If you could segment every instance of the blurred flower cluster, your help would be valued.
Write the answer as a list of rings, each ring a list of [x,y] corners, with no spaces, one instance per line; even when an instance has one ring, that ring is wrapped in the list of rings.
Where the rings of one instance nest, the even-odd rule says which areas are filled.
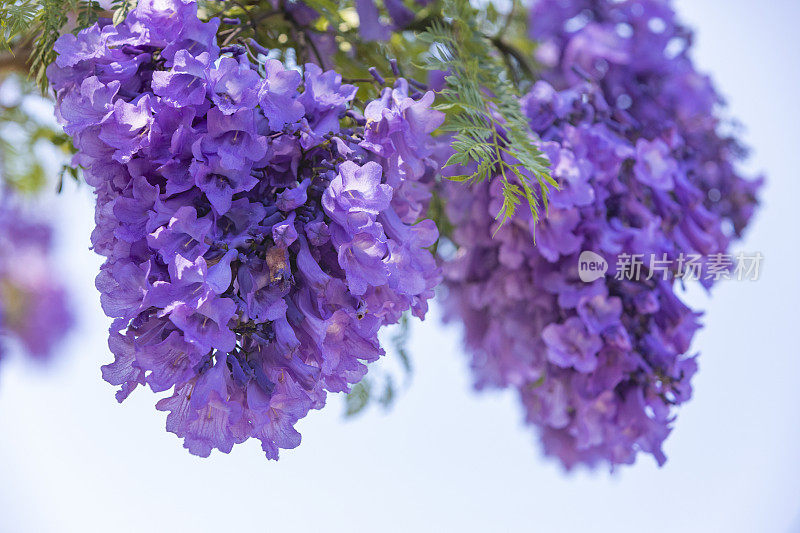
[[[58,344],[66,335],[73,323],[73,319],[66,292],[62,286],[52,254],[52,230],[46,223],[34,221],[29,212],[11,204],[9,197],[3,199],[0,221],[0,333],[4,339],[0,346],[0,360],[9,348],[9,342],[36,360],[45,361],[53,355]]]
[[[760,182],[743,179],[735,169],[744,152],[735,140],[721,133],[720,100],[709,79],[696,71],[688,55],[692,35],[678,23],[667,0],[539,0],[530,11],[531,36],[538,41],[537,58],[544,66],[541,78],[520,102],[562,188],[551,196],[548,218],[534,227],[531,217],[519,216],[503,227],[494,219],[503,201],[498,180],[488,180],[468,189],[452,183],[443,188],[457,252],[444,265],[448,319],[462,321],[477,387],[512,387],[518,391],[529,424],[539,427],[546,454],[556,456],[565,466],[633,463],[639,451],[652,454],[660,465],[666,460],[661,446],[671,430],[677,408],[691,397],[690,381],[698,366],[689,352],[700,314],[687,307],[676,294],[681,281],[659,279],[645,270],[638,280],[609,275],[587,284],[578,277],[580,252],[589,250],[609,259],[619,254],[652,254],[674,265],[679,254],[723,254],[746,227],[757,204],[756,195]]]
[[[42,216],[42,207],[37,201],[49,184],[47,158],[55,154],[45,149],[68,141],[47,112],[47,101],[30,95],[32,85],[22,77],[0,71],[0,337],[0,358],[10,352],[18,352],[42,363],[48,362],[56,355],[58,346],[73,326],[73,317],[67,292],[64,287],[63,271],[53,254],[53,229],[50,222]],[[41,113],[31,112],[40,109]]]

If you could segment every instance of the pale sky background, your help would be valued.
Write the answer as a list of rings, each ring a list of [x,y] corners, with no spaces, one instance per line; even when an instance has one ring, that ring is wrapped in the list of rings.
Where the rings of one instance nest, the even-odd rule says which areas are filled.
[[[109,361],[105,331],[108,321],[101,312],[93,282],[100,260],[87,249],[93,208],[87,188],[70,186],[54,208],[62,238],[61,263],[81,312],[81,323],[52,367],[42,369],[14,356],[0,367],[0,533],[188,531],[407,532],[649,532],[800,533],[800,312],[800,239],[797,234],[800,199],[800,64],[800,1],[680,0],[677,8],[698,33],[695,57],[701,68],[712,73],[731,105],[731,113],[747,126],[746,140],[754,149],[752,168],[766,171],[770,179],[761,211],[740,250],[765,254],[763,277],[757,283],[729,282],[719,285],[710,301],[703,293],[690,295],[693,303],[706,309],[706,328],[697,335],[696,349],[702,352],[694,399],[681,410],[674,432],[665,445],[669,463],[660,470],[649,456],[613,475],[604,472],[565,474],[557,465],[542,458],[535,434],[523,425],[520,407],[512,393],[474,394],[457,329],[440,327],[436,308],[426,323],[416,326],[411,347],[417,372],[389,415],[375,409],[357,420],[343,421],[340,398],[332,397],[327,407],[299,422],[304,442],[277,462],[265,461],[255,440],[234,448],[233,454],[201,459],[189,455],[175,436],[164,431],[164,414],[154,411],[155,395],[141,388],[122,406],[115,403],[112,387],[101,380],[99,366]]]

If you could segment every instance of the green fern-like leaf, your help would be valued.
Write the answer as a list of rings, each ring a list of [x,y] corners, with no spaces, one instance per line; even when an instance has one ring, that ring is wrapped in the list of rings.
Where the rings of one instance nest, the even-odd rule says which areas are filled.
[[[418,38],[430,46],[424,66],[429,69],[447,71],[446,86],[439,94],[438,108],[448,114],[443,130],[454,133],[451,146],[454,152],[446,165],[474,166],[471,174],[454,176],[451,180],[476,183],[494,177],[501,180],[503,187],[503,204],[497,215],[501,225],[514,216],[523,200],[528,204],[534,222],[539,220],[542,210],[547,211],[549,192],[558,186],[549,171],[550,162],[536,145],[536,137],[530,129],[518,103],[519,96],[503,61],[493,52],[492,39],[479,31],[478,12],[465,0],[446,0],[444,6],[444,21],[435,21]]]
[[[26,30],[32,23],[36,17],[39,11],[39,7],[38,2],[28,1],[17,3],[3,0],[0,4],[0,29],[2,29],[2,35],[0,35],[0,45],[7,50],[11,50],[11,42]]]
[[[103,9],[96,0],[0,0],[0,47],[17,56],[29,66],[30,76],[44,93],[48,86],[46,74],[46,67],[55,60],[54,44],[59,37],[67,31],[67,26],[73,16],[74,25],[70,28],[76,32],[94,23]]]

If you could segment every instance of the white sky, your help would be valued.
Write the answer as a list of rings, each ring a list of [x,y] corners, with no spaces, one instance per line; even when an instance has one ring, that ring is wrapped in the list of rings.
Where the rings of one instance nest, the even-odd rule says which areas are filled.
[[[408,531],[675,532],[800,533],[800,350],[798,344],[800,239],[797,233],[800,196],[800,106],[797,101],[800,1],[768,0],[757,4],[743,0],[680,0],[677,7],[699,32],[695,56],[702,68],[711,72],[731,104],[732,113],[749,128],[745,137],[755,150],[752,167],[765,170],[770,178],[762,210],[741,250],[765,254],[764,273],[759,283],[730,282],[717,287],[712,301],[700,293],[691,299],[708,311],[695,347],[702,353],[695,397],[683,410],[665,448],[670,461],[660,470],[648,456],[613,476],[605,473],[564,475],[556,465],[542,459],[533,433],[521,424],[521,412],[512,393],[473,394],[456,330],[441,328],[435,311],[427,322],[416,327],[411,347],[416,369],[412,387],[403,393],[389,416],[374,410],[356,421],[342,421],[339,398],[299,423],[304,442],[277,462],[265,461],[255,441],[235,448],[231,455],[214,454],[207,461],[190,456],[176,437],[163,431],[164,415],[154,410],[155,395],[140,389],[122,407],[115,403],[112,388],[100,379],[99,366],[108,361],[104,317],[92,282],[100,260],[87,250],[92,207],[87,188],[70,187],[55,208],[64,242],[63,267],[82,312],[82,324],[53,368],[40,369],[14,357],[0,368],[0,532],[283,531]]]

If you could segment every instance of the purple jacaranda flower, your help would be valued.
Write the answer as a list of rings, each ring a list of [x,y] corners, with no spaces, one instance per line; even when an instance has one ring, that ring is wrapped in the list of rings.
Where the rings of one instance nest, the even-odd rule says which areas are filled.
[[[220,163],[227,169],[240,171],[253,163],[263,158],[267,152],[267,139],[257,132],[256,111],[252,109],[240,110],[228,116],[217,108],[213,108],[208,111],[208,134],[194,145],[195,158],[204,159],[203,154],[218,154]]]
[[[200,106],[205,102],[209,83],[208,77],[211,58],[207,52],[194,56],[185,50],[181,50],[176,53],[171,71],[157,71],[152,74],[152,89],[155,94],[161,97],[163,101],[175,107]]]
[[[153,121],[153,111],[151,105],[151,98],[149,94],[145,94],[135,102],[130,103],[120,100],[115,101],[113,111],[102,123],[99,138],[109,146],[116,149],[112,157],[123,163],[127,163],[136,152],[149,145],[151,128]]]
[[[577,209],[552,209],[548,214],[547,219],[536,229],[539,250],[543,257],[555,263],[562,256],[570,256],[580,250],[582,239],[576,230],[580,221],[580,215]]]
[[[59,106],[60,120],[66,123],[65,132],[69,135],[74,135],[89,127],[95,127],[105,119],[113,112],[112,102],[119,89],[119,81],[114,81],[106,85],[100,82],[97,77],[93,76],[83,80],[79,91],[73,91],[67,94]]]
[[[388,39],[391,33],[391,29],[386,25],[380,21],[380,12],[374,0],[356,0],[355,5],[359,20],[359,30],[362,37],[367,41],[384,41]]]
[[[359,20],[359,31],[362,38],[367,41],[385,41],[389,39],[391,32],[401,30],[409,26],[414,20],[414,12],[401,0],[383,0],[383,4],[388,14],[390,21],[383,22],[379,6],[375,0],[356,0],[355,5]],[[427,4],[430,0],[415,0],[415,4],[420,7]]]
[[[177,302],[164,311],[169,313],[170,320],[183,331],[185,339],[196,347],[203,353],[215,349],[224,353],[232,351],[235,347],[236,339],[228,324],[236,310],[236,304],[228,298],[211,297],[196,308],[192,305]]]
[[[58,59],[47,68],[48,77],[56,90],[66,86],[80,84],[89,76],[96,76],[104,85],[114,81],[120,82],[120,90],[128,96],[133,96],[142,86],[142,80],[136,76],[138,70],[153,59],[149,51],[136,48],[121,48],[121,43],[117,42],[118,34],[108,19],[101,19],[96,24],[77,35],[67,33],[58,39],[53,47],[58,53]]]
[[[340,165],[338,174],[331,182],[323,198],[323,205],[330,217],[343,226],[350,226],[353,220],[351,216],[361,213],[368,215],[375,215],[388,207],[391,200],[392,190],[390,186],[381,183],[382,175],[382,168],[378,163],[369,162],[361,166],[347,160]]]
[[[120,25],[128,30],[121,34],[129,44],[140,45],[149,45],[163,47],[181,39],[181,34],[192,26],[197,26],[202,24],[197,18],[197,4],[192,0],[143,0],[138,2],[135,8]],[[209,42],[216,42],[215,36],[213,32],[209,37]]]
[[[438,285],[440,276],[430,255],[422,251],[434,245],[439,236],[437,228],[432,220],[424,220],[412,226],[403,223],[395,212],[390,211],[382,214],[380,221],[386,233],[390,238],[387,262],[391,274],[392,286],[398,293],[411,295],[420,294]]]
[[[288,308],[284,297],[288,294],[291,287],[287,265],[283,268],[275,268],[275,254],[280,253],[284,258],[286,251],[272,250],[269,262],[259,259],[250,260],[241,266],[237,276],[237,282],[239,291],[247,305],[247,314],[254,319],[262,321],[273,321],[284,316]]]
[[[150,346],[146,349],[136,351],[136,361],[138,366],[147,373],[145,380],[154,392],[162,392],[168,390],[177,382],[181,383],[189,381],[193,377],[205,354],[194,345],[187,342],[180,330],[175,329],[168,333],[164,340]],[[170,330],[167,325],[165,331]]]
[[[305,179],[295,187],[288,188],[277,195],[276,206],[282,211],[292,211],[305,204],[308,199],[308,188],[313,180],[309,179]]]
[[[228,380],[226,375],[225,360],[221,361],[179,389],[170,397],[159,401],[156,407],[160,410],[169,411],[167,418],[167,430],[185,438],[185,447],[193,454],[203,457],[208,457],[213,449],[218,449],[226,453],[230,452],[234,444],[241,442],[239,427],[246,424],[241,404],[237,402],[238,398],[230,398],[228,394]]]
[[[99,25],[96,24],[83,31],[78,35],[68,33],[59,38],[54,45],[53,48],[57,55],[55,62],[61,68],[74,67],[85,61],[98,61],[108,54],[109,50],[106,44],[107,38]]]
[[[646,185],[663,190],[671,190],[674,185],[674,177],[678,170],[678,164],[669,152],[669,147],[660,139],[650,142],[644,139],[639,139],[636,144],[637,155],[634,170],[637,179]]]
[[[146,0],[138,3],[126,21],[134,34],[144,34],[154,44],[162,44],[163,48],[162,55],[170,64],[179,51],[184,50],[196,56],[205,52],[209,53],[213,61],[218,57],[220,49],[216,37],[220,22],[216,17],[205,23],[197,18],[197,3],[193,0]]]
[[[96,288],[101,292],[101,304],[106,315],[112,318],[124,318],[131,319],[144,310],[149,285],[147,280],[148,266],[142,267],[130,261],[118,261],[103,265],[95,282]]]
[[[349,240],[342,242],[339,246],[339,264],[348,275],[348,286],[351,293],[355,295],[363,295],[369,286],[377,287],[385,284],[388,277],[388,267],[384,260],[389,252],[383,236],[366,233],[358,233]]]
[[[182,206],[175,212],[167,225],[158,227],[155,231],[147,236],[148,245],[158,252],[164,262],[169,263],[179,254],[190,261],[194,261],[198,257],[203,255],[209,250],[210,246],[206,241],[210,238],[213,221],[208,217],[198,218],[196,209],[191,206]]]
[[[149,172],[151,168],[164,168],[179,164],[186,164],[193,158],[191,141],[199,132],[195,123],[199,113],[203,112],[203,108],[162,106],[155,116],[151,128],[149,144],[142,149],[142,156],[130,164],[130,173],[136,175]],[[179,192],[175,186],[170,186],[171,192]],[[141,168],[145,166],[149,167],[146,171]],[[175,171],[174,167],[169,170]]]
[[[139,385],[146,385],[145,372],[136,363],[136,356],[134,344],[136,335],[131,331],[121,334],[120,329],[124,321],[120,320],[114,322],[109,332],[108,347],[115,355],[115,360],[111,363],[101,367],[103,379],[115,386],[120,386],[116,394],[117,401],[123,402]]]
[[[330,228],[324,221],[314,221],[306,225],[305,230],[309,240],[314,246],[321,246],[328,242],[330,238]]]
[[[365,131],[365,141],[360,145],[368,150],[385,157],[388,153],[397,153],[402,161],[398,168],[403,172],[419,179],[425,171],[426,166],[425,159],[432,155],[432,149],[425,140],[444,122],[444,113],[430,109],[434,99],[434,93],[429,91],[418,100],[408,97],[408,85],[404,82],[393,88],[384,89],[379,100],[375,100],[366,106],[364,115],[368,122]],[[393,186],[399,185],[390,176],[388,183]]]
[[[209,71],[209,89],[212,100],[222,112],[229,115],[241,110],[252,109],[257,105],[259,89],[261,82],[260,76],[246,63],[241,63],[234,58],[224,57],[219,59],[217,65]]]
[[[298,101],[298,88],[303,79],[297,71],[286,69],[280,61],[271,59],[266,61],[264,67],[266,75],[258,91],[258,102],[264,115],[268,119],[270,130],[279,131],[287,124],[295,123],[303,117],[305,110],[303,104]]]
[[[211,155],[208,162],[194,161],[190,169],[190,173],[194,177],[195,185],[206,194],[207,198],[218,214],[224,214],[230,209],[233,195],[239,192],[250,190],[258,183],[258,179],[251,175],[247,166],[245,170],[228,167],[222,164],[222,159]]]
[[[601,293],[581,299],[577,307],[577,313],[590,333],[596,334],[600,334],[604,332],[609,328],[620,324],[622,312],[622,302],[620,298],[607,296]]]
[[[113,215],[116,219],[117,224],[114,230],[114,235],[118,238],[130,243],[138,241],[147,234],[147,224],[155,207],[159,192],[158,187],[150,184],[143,175],[133,179],[121,190],[121,194],[113,203]]]
[[[563,324],[550,324],[542,331],[542,337],[548,348],[547,357],[554,364],[563,368],[573,367],[580,372],[592,372],[597,366],[597,353],[603,345],[598,336],[589,332],[581,320],[575,317],[571,317]]]
[[[319,67],[313,64],[307,64],[304,75],[304,90],[299,98],[300,103],[304,106],[305,112],[302,144],[304,148],[319,143],[324,136],[329,133],[338,133],[340,128],[339,121],[344,115],[348,104],[354,97],[358,88],[349,84],[342,84],[342,76],[333,71],[324,71]]]
[[[274,242],[278,247],[287,248],[297,239],[298,233],[295,227],[295,213],[292,211],[286,219],[272,226],[272,237]]]
[[[382,326],[398,322],[407,310],[422,318],[441,274],[428,248],[438,234],[432,221],[422,221],[437,168],[432,158],[432,124],[442,117],[430,111],[431,95],[421,101],[409,97],[406,82],[399,80],[387,116],[399,135],[382,143],[379,153],[358,145],[364,131],[341,134],[341,121],[354,104],[356,87],[342,83],[341,75],[306,64],[300,74],[271,59],[261,69],[242,55],[220,58],[215,36],[217,21],[200,22],[195,4],[186,0],[142,0],[120,25],[103,24],[63,43],[63,52],[76,55],[50,71],[57,94],[58,116],[73,137],[79,163],[97,198],[93,249],[106,258],[96,282],[106,314],[116,319],[109,332],[109,346],[116,360],[103,368],[103,377],[118,388],[121,402],[139,385],[149,385],[154,392],[173,391],[156,406],[167,412],[167,429],[182,438],[189,452],[207,457],[214,448],[228,453],[234,444],[257,437],[269,459],[301,442],[294,425],[312,409],[323,408],[328,392],[346,392],[367,373],[366,365],[383,354],[377,335]],[[90,54],[94,41],[109,44]]]
[[[413,11],[405,5],[402,0],[384,0],[384,5],[389,14],[390,17],[397,28],[404,28],[413,22],[415,16]],[[424,2],[418,2],[421,4]]]
[[[549,198],[550,206],[557,208],[565,208],[586,206],[593,204],[595,192],[589,181],[593,167],[589,161],[576,155],[574,151],[561,147],[558,143],[546,142],[541,146],[551,162],[551,174],[558,182],[560,186],[558,190],[552,192]]]
[[[629,41],[620,36],[616,28],[593,23],[589,23],[579,30],[564,51],[563,61],[580,68],[582,72],[593,74],[602,74],[602,69],[607,68],[607,64],[626,65],[630,62]]]

